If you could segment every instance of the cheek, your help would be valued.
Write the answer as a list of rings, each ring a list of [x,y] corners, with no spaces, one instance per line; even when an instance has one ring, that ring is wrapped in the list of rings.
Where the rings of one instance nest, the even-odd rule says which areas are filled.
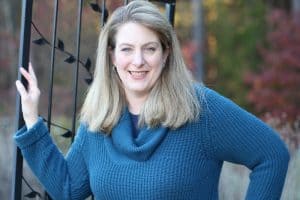
[[[163,70],[163,66],[161,62],[156,62],[158,61],[152,63],[152,78],[156,80],[155,81],[161,76]]]
[[[122,66],[123,65],[118,65],[118,67],[116,67],[117,73],[119,77],[122,81],[127,77],[127,74],[126,67]]]
[[[114,64],[120,68],[124,68],[125,67],[130,63],[130,59],[126,56],[120,55],[122,54],[119,54],[115,55],[115,57]]]
[[[157,58],[155,59],[153,59],[151,63],[152,63],[152,66],[156,69],[154,70],[161,71],[164,66],[163,65],[163,59],[159,58],[160,59]]]

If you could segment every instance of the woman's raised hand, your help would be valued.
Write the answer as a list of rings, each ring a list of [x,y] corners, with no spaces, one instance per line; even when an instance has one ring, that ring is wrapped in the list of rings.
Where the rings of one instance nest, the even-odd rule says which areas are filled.
[[[29,65],[29,72],[27,71],[22,67],[20,69],[21,74],[24,76],[28,83],[28,88],[26,89],[19,79],[16,82],[16,86],[19,93],[21,97],[21,101],[22,107],[23,116],[26,126],[28,129],[32,127],[38,120],[38,107],[40,94],[40,90],[39,90],[36,76],[32,66],[30,62]]]

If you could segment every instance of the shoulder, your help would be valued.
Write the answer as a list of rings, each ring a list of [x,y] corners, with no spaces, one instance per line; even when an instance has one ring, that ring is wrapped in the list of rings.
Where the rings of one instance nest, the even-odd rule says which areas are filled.
[[[255,127],[258,124],[265,124],[260,119],[245,109],[241,107],[230,99],[226,97],[214,90],[203,85],[198,85],[196,91],[197,91],[197,95],[199,99],[201,107],[201,115],[209,121],[209,125],[215,128],[220,127],[227,131],[227,127],[231,125],[234,127],[242,127],[251,124]]]
[[[203,86],[203,99],[202,107],[205,118],[208,119],[208,125],[207,140],[210,146],[211,154],[212,155],[221,160],[234,161],[232,162],[245,164],[251,168],[255,165],[252,161],[256,159],[252,159],[247,160],[247,156],[254,158],[256,155],[261,158],[264,157],[270,157],[282,155],[285,156],[287,151],[286,146],[274,129],[253,114],[249,112],[232,101],[212,89]]]
[[[225,100],[229,100],[229,99],[225,97],[213,89],[210,88],[205,85],[206,84],[200,83],[194,83],[193,85],[193,89],[194,89],[198,98],[203,101],[204,100],[208,101],[221,100],[221,101]]]
[[[193,85],[194,89],[195,89],[196,95],[200,103],[201,108],[202,112],[205,112],[206,114],[211,113],[222,111],[226,108],[231,108],[241,109],[240,107],[231,100],[218,92],[208,87],[201,83],[197,83]]]

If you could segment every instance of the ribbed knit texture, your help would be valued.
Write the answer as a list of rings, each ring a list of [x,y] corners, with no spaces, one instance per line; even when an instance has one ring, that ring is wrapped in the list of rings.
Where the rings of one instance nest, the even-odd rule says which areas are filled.
[[[95,133],[88,131],[85,125],[80,125],[74,142],[65,158],[63,156],[54,144],[42,119],[31,129],[22,128],[14,136],[16,142],[32,170],[49,193],[53,199],[83,199],[93,194],[97,200],[175,200],[218,199],[218,183],[223,161],[228,161],[244,165],[251,169],[250,182],[247,193],[246,199],[264,200],[280,199],[289,160],[289,154],[284,144],[277,134],[257,118],[242,109],[232,102],[212,90],[198,85],[196,90],[201,97],[202,112],[198,120],[187,124],[176,130],[160,127],[154,129],[142,128],[136,139],[132,135],[133,129],[129,113],[125,111],[116,127],[114,128],[111,136],[106,136],[102,133]]]

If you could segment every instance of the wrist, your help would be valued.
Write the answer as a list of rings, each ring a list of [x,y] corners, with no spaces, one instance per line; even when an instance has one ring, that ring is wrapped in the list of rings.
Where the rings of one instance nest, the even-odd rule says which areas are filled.
[[[24,119],[27,129],[29,129],[33,127],[38,121],[38,116],[34,117],[28,119]]]

